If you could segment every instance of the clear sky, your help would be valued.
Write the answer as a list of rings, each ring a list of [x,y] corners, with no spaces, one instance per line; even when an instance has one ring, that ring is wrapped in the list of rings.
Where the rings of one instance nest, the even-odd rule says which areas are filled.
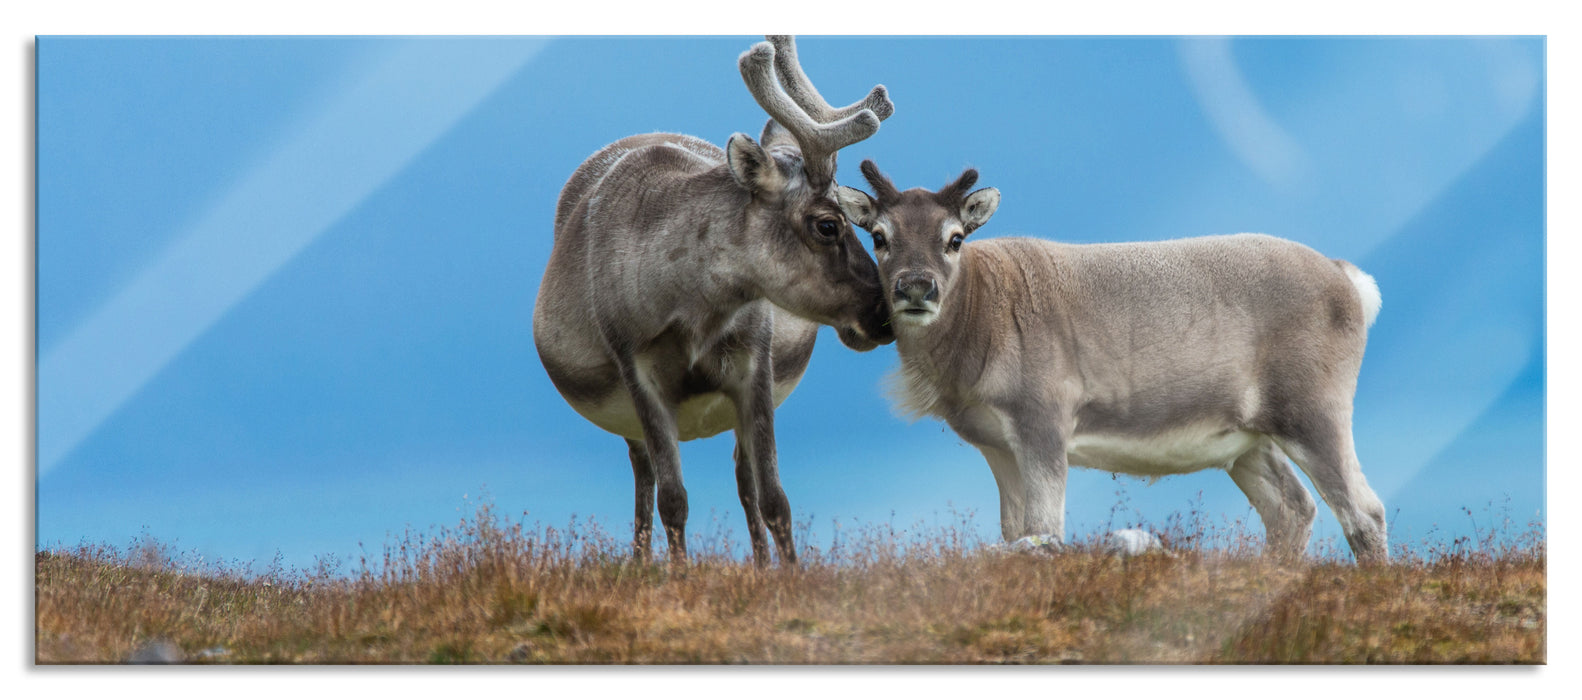
[[[486,491],[500,511],[555,525],[591,517],[623,541],[630,523],[631,475],[623,442],[583,421],[557,396],[535,355],[529,325],[559,187],[587,154],[626,134],[677,130],[721,144],[735,131],[757,134],[766,118],[743,88],[734,61],[757,37],[605,39],[111,39],[42,37],[37,44],[38,545],[128,541],[143,532],[212,558],[309,565],[316,555],[376,551],[391,532],[453,522]],[[802,65],[832,103],[855,101],[875,82],[887,85],[898,109],[874,137],[843,151],[843,182],[865,188],[854,165],[871,157],[901,186],[939,187],[970,165],[1003,194],[1000,211],[975,237],[1026,235],[1076,242],[1147,240],[1252,230],[1291,238],[1356,263],[1378,280],[1385,304],[1371,335],[1356,400],[1357,453],[1391,517],[1393,543],[1471,534],[1507,513],[1520,526],[1544,511],[1545,46],[1541,39],[801,38]],[[944,523],[967,511],[985,539],[998,533],[996,487],[981,457],[935,420],[906,423],[891,412],[880,386],[896,361],[893,346],[857,355],[825,331],[804,382],[776,414],[782,477],[797,520],[811,522],[814,545],[831,541],[832,525]],[[1148,482],[1074,469],[1067,499],[1069,529],[1079,536],[1105,526],[1115,505],[1153,523],[1190,508],[1257,522],[1243,495],[1217,471]],[[728,435],[683,446],[694,534],[708,533],[711,518],[742,537]],[[1340,533],[1321,506],[1320,537]]]

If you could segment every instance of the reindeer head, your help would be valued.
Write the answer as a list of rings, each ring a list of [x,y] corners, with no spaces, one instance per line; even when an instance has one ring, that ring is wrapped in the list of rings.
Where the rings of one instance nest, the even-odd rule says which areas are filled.
[[[892,341],[885,293],[875,265],[863,249],[835,196],[836,153],[839,149],[873,135],[894,109],[883,86],[876,86],[865,99],[837,110],[824,101],[800,68],[793,38],[773,35],[739,57],[739,69],[753,97],[771,117],[757,142],[741,132],[731,136],[726,149],[729,170],[736,183],[752,195],[746,212],[748,234],[768,243],[760,281],[765,296],[788,311],[835,327],[844,345],[861,351]]]
[[[987,221],[997,209],[1000,195],[996,188],[984,188],[968,193],[979,177],[975,169],[966,169],[956,180],[934,193],[918,187],[901,193],[870,159],[862,163],[861,170],[877,197],[849,187],[839,187],[838,197],[845,216],[872,234],[875,254],[894,312],[893,320],[898,331],[926,326],[936,319],[958,276],[962,244],[967,236]]]

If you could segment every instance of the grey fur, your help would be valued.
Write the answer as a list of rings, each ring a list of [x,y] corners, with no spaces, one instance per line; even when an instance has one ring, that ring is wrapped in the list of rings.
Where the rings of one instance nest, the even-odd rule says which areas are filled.
[[[1284,457],[1293,457],[1334,511],[1359,562],[1387,562],[1385,510],[1361,473],[1351,439],[1352,402],[1368,329],[1379,307],[1373,280],[1345,261],[1331,260],[1298,243],[1255,233],[1138,243],[1075,245],[1032,239],[998,238],[949,249],[953,234],[963,237],[993,214],[999,192],[986,188],[965,196],[975,171],[937,193],[919,189],[898,192],[869,161],[862,168],[880,198],[842,187],[849,217],[872,232],[882,277],[891,291],[900,367],[895,386],[904,412],[940,417],[986,456],[1000,488],[1002,536],[1008,541],[1036,533],[1062,539],[1067,464],[1154,477],[1209,468],[1226,468],[1263,519],[1269,551],[1287,557],[1301,553],[1309,537],[1316,506]]]
[[[686,497],[676,443],[735,429],[738,486],[757,563],[769,562],[765,524],[773,535],[781,562],[795,562],[789,505],[778,477],[772,412],[798,382],[811,355],[818,323],[835,326],[843,343],[860,351],[891,341],[884,296],[875,267],[833,198],[834,151],[878,128],[875,110],[866,105],[831,124],[817,123],[796,105],[818,97],[797,68],[797,78],[776,77],[774,45],[763,41],[738,60],[751,91],[775,118],[764,128],[762,145],[738,132],[723,149],[690,136],[659,133],[626,137],[600,150],[579,167],[564,186],[555,215],[554,247],[540,288],[533,321],[535,345],[552,382],[574,409],[600,427],[626,438],[635,481],[634,551],[647,558],[656,497],[673,559],[685,560]],[[885,115],[893,111],[881,86],[862,105],[877,97]],[[781,80],[797,85],[795,101],[780,86]]]

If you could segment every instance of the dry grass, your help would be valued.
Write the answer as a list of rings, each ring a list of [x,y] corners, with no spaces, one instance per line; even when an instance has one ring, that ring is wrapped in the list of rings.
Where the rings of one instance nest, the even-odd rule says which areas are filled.
[[[630,561],[624,545],[590,527],[530,530],[503,522],[485,505],[474,518],[426,537],[410,532],[350,577],[337,576],[334,562],[308,572],[254,574],[181,564],[171,552],[145,539],[124,551],[101,546],[36,554],[36,658],[39,663],[116,663],[161,641],[190,663],[965,664],[994,663],[1474,663],[1536,664],[1546,662],[1546,557],[1540,533],[1398,550],[1391,566],[1361,568],[1323,558],[1286,564],[1255,556],[1259,535],[1178,521],[1167,535],[1169,551],[1123,560],[1080,545],[1058,556],[991,553],[953,526],[924,538],[877,527],[821,550],[807,548],[798,568],[760,570],[706,541],[690,564],[678,567]]]

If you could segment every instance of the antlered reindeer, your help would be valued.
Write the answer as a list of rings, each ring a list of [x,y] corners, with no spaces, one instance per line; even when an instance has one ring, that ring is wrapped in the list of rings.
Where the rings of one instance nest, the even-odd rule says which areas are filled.
[[[1223,467],[1247,496],[1265,525],[1268,550],[1284,557],[1301,553],[1310,535],[1316,506],[1285,457],[1299,464],[1334,512],[1358,561],[1387,562],[1385,510],[1361,473],[1351,437],[1352,402],[1367,335],[1382,303],[1373,279],[1348,262],[1330,259],[1298,243],[1254,233],[1137,243],[1076,245],[1026,238],[996,238],[965,245],[963,240],[992,216],[1001,197],[994,187],[970,191],[978,176],[970,169],[941,191],[897,190],[870,160],[861,167],[876,196],[843,186],[838,195],[849,218],[872,233],[876,258],[891,298],[900,365],[896,386],[905,412],[940,417],[986,457],[1000,490],[1002,535],[1009,541],[1035,534],[1062,541],[1067,464],[1153,477]]]
[[[684,561],[687,504],[677,443],[734,429],[737,484],[757,564],[769,562],[764,523],[772,534],[782,563],[794,562],[790,506],[778,478],[773,412],[798,383],[810,359],[819,323],[835,326],[843,343],[861,352],[892,340],[879,274],[834,199],[837,150],[873,135],[894,109],[882,85],[858,103],[835,110],[820,96],[799,66],[793,38],[775,36],[739,56],[738,67],[753,97],[771,117],[758,142],[737,132],[723,149],[687,135],[659,133],[626,137],[598,151],[575,171],[559,196],[553,247],[534,311],[534,337],[540,358],[556,388],[577,412],[603,429],[626,438],[637,487],[633,545],[638,557],[649,555],[655,493],[673,561]]]

